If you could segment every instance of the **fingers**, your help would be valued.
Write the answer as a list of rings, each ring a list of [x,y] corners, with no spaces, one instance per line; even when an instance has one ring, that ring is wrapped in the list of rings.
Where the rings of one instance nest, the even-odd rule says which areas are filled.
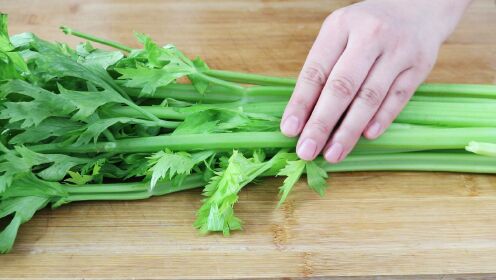
[[[297,136],[301,131],[308,118],[312,111],[332,68],[342,53],[347,43],[347,33],[344,29],[333,29],[334,21],[332,15],[324,23],[319,34],[310,51],[298,78],[294,92],[286,108],[282,118],[281,127],[282,133],[290,137]]]
[[[366,47],[360,42],[350,38],[347,47],[335,65],[324,87],[316,105],[302,132],[297,145],[297,153],[300,158],[304,160],[313,160],[322,150],[335,126],[353,99],[376,59],[380,54],[380,50],[372,46]]]
[[[382,55],[375,63],[361,87],[342,122],[339,127],[333,135],[327,146],[324,156],[326,160],[332,163],[336,163],[340,161],[350,152],[357,142],[370,121],[375,115],[382,103],[395,79],[402,70],[407,67],[403,60],[386,55]],[[372,126],[371,131],[378,129],[377,126]]]
[[[426,77],[427,71],[423,71],[418,68],[410,68],[410,69],[403,71],[396,79],[392,85],[385,100],[376,114],[368,124],[363,135],[369,139],[375,139],[381,135],[385,131],[404,108],[417,88]]]

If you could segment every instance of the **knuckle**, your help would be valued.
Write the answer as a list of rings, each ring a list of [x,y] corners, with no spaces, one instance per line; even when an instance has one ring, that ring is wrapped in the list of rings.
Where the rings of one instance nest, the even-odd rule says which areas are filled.
[[[392,90],[392,92],[395,97],[402,102],[408,101],[410,98],[414,90],[412,90],[404,88],[397,88]]]
[[[332,127],[330,123],[324,119],[322,118],[316,118],[309,120],[308,125],[312,130],[317,131],[321,134],[326,135],[326,136],[330,134],[332,129]]]
[[[335,139],[340,139],[338,140],[342,143],[352,143],[356,141],[361,135],[362,131],[360,131],[356,128],[352,126],[348,126],[344,127],[341,127],[337,133],[336,134]]]
[[[327,79],[327,73],[326,69],[321,63],[315,62],[311,62],[306,66],[304,67],[301,73],[301,79],[306,82],[315,85],[319,86],[323,86],[325,83]]]
[[[339,76],[341,77],[334,78],[329,82],[329,86],[328,91],[333,95],[340,98],[345,99],[350,99],[353,97],[354,93],[354,83],[352,79],[343,76]]]
[[[345,8],[342,8],[335,10],[325,19],[330,23],[335,22],[339,22],[344,18],[347,13],[347,9]]]
[[[421,64],[423,64],[424,63],[426,59],[426,55],[423,49],[418,49],[413,52],[413,57],[416,63]]]
[[[397,28],[393,28],[388,31],[387,35],[388,37],[386,41],[387,42],[386,49],[392,53],[396,55],[399,55],[409,49],[412,44],[408,43],[409,40],[406,38],[409,36],[405,36],[400,30],[399,32]]]
[[[361,99],[367,105],[371,107],[378,107],[382,102],[384,94],[384,91],[378,87],[365,87],[360,90],[360,91],[357,98]]]
[[[384,123],[391,123],[396,117],[398,113],[399,112],[397,112],[391,108],[390,108],[385,107],[381,109],[377,115],[376,119],[377,119],[383,122]]]
[[[429,49],[419,48],[418,48],[412,52],[413,54],[414,64],[415,64],[426,70],[430,70],[433,66],[436,59],[436,51],[433,51]]]
[[[376,36],[388,34],[388,33],[392,28],[392,27],[388,22],[382,18],[374,15],[369,15],[368,22],[369,29],[370,31],[370,35],[376,37]]]
[[[380,35],[384,34],[387,28],[386,24],[379,20],[373,20],[371,26],[370,24],[371,31],[371,35],[375,37],[379,35]]]

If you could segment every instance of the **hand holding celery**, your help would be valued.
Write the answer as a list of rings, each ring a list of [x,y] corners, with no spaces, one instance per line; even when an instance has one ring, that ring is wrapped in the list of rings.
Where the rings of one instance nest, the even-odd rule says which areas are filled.
[[[234,211],[241,189],[257,178],[267,176],[284,176],[279,204],[283,203],[302,174],[306,172],[308,186],[320,195],[325,193],[328,172],[380,170],[403,170],[496,173],[496,158],[486,156],[494,154],[494,145],[486,142],[496,142],[496,85],[424,85],[388,132],[376,141],[360,140],[357,149],[342,163],[330,166],[321,157],[311,162],[300,161],[294,152],[297,139],[284,137],[279,131],[280,119],[294,87],[294,79],[210,69],[201,59],[191,60],[171,44],[161,48],[145,35],[137,34],[143,49],[135,49],[66,28],[62,31],[126,52],[99,50],[87,41],[73,49],[64,44],[47,42],[28,32],[10,37],[7,33],[7,16],[0,15],[0,121],[2,128],[0,147],[0,218],[9,218],[7,227],[0,230],[0,253],[11,250],[19,227],[45,206],[57,207],[70,202],[90,200],[136,200],[204,186],[203,204],[198,211],[195,226],[202,232],[222,232],[227,235],[243,226]]]
[[[352,150],[362,135],[369,139],[376,139],[385,131],[405,106],[421,82],[426,79],[434,64],[440,47],[443,42],[455,28],[470,0],[417,0],[413,6],[409,0],[366,0],[333,11],[325,20],[309,53],[301,71],[292,96],[282,118],[281,131],[288,137],[299,136],[296,151],[301,159],[312,160],[321,153],[330,163],[337,163],[343,160]]]

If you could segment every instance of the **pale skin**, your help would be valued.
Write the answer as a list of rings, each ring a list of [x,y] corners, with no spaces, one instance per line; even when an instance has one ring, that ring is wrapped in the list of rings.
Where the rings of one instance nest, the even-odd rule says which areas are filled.
[[[361,136],[371,139],[379,137],[390,125],[405,106],[417,87],[425,80],[432,69],[441,45],[453,31],[470,2],[469,0],[368,0],[335,11],[326,18],[302,68],[293,94],[285,110],[281,124],[282,133],[290,137],[299,136],[296,152],[302,160],[313,160],[321,153],[329,163],[337,163],[343,160],[352,150]]]

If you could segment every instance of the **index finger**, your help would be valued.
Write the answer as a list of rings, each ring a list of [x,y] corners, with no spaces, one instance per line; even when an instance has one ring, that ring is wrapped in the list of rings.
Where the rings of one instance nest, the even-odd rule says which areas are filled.
[[[282,117],[281,128],[281,132],[287,136],[292,137],[296,136],[301,132],[311,113],[333,67],[344,50],[346,46],[348,38],[348,31],[343,27],[339,27],[336,19],[332,15],[325,20],[317,37],[310,51],[299,75],[294,91]]]

